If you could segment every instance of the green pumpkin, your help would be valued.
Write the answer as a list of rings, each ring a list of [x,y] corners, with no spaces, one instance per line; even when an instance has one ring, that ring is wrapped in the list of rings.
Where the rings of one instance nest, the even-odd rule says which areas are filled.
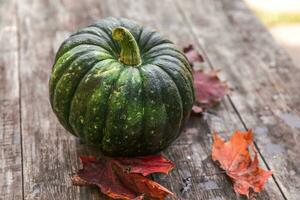
[[[122,18],[106,18],[78,31],[64,41],[57,52],[49,83],[50,97],[51,106],[62,125],[72,134],[79,137],[86,144],[99,148],[105,153],[112,156],[132,156],[153,154],[162,150],[178,137],[185,122],[189,116],[194,99],[194,93],[191,69],[184,54],[176,48],[172,42],[164,38],[157,32],[149,28],[140,26],[136,22]]]

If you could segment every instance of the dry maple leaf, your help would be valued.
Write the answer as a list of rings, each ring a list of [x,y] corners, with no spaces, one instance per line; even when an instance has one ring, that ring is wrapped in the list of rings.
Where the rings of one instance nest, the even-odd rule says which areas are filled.
[[[147,175],[158,172],[163,173],[168,173],[174,166],[174,164],[160,155],[153,155],[151,156],[128,158],[117,158],[101,157],[101,159],[97,159],[94,157],[80,157],[81,161],[83,165],[83,169],[81,169],[71,178],[73,184],[81,186],[86,185],[95,185],[99,187],[102,193],[103,193],[114,199],[122,199],[129,200],[134,199],[138,200],[143,199],[144,196],[154,199],[164,199],[167,195],[172,195],[174,194],[154,181],[146,177]]]
[[[199,63],[204,62],[204,60],[201,54],[196,50],[195,49],[193,45],[191,44],[187,45],[189,46],[183,48],[183,51],[189,62],[192,67],[195,63]]]
[[[219,78],[217,74],[218,72],[213,70],[209,72],[200,71],[196,71],[194,70],[193,72],[196,101],[196,106],[197,106],[203,109],[213,106],[217,103],[229,92],[229,88],[226,82],[222,82]],[[194,112],[194,107],[193,110]]]
[[[257,152],[254,147],[253,142],[253,138],[252,131],[250,130],[245,132],[241,131],[235,131],[231,137],[229,141],[226,142],[220,138],[220,136],[215,132],[213,136],[214,140],[212,151],[212,159],[220,163],[221,168],[225,170],[227,175],[233,180],[234,186],[234,191],[237,193],[249,196],[249,190],[251,189],[255,192],[260,192],[263,188],[265,182],[273,173],[265,170],[259,167]],[[248,147],[250,146],[254,153],[254,157],[252,161],[252,159]]]
[[[192,114],[198,115],[196,114],[200,114],[205,110],[203,108],[199,106],[194,104],[192,107]]]
[[[192,108],[192,114],[200,114],[206,109],[213,106],[217,103],[229,92],[229,88],[226,82],[220,80],[218,76],[218,71],[213,70],[206,72],[199,70],[195,70],[195,64],[204,62],[204,60],[200,53],[196,49],[191,44],[184,48],[183,47],[183,51],[193,69],[194,85],[196,100],[195,104]]]

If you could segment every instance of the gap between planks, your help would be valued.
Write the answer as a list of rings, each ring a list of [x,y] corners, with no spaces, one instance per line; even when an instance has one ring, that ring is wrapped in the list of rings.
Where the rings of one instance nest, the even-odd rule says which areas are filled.
[[[23,153],[23,145],[22,126],[22,105],[21,84],[21,74],[20,69],[21,53],[21,38],[20,25],[19,6],[18,2],[17,0],[16,7],[16,17],[17,35],[17,64],[18,74],[19,92],[19,109],[20,127],[19,125],[20,133],[20,140],[21,166],[21,175],[22,183],[21,181],[22,193],[22,200],[25,200],[24,181],[24,169],[23,158],[24,160]]]

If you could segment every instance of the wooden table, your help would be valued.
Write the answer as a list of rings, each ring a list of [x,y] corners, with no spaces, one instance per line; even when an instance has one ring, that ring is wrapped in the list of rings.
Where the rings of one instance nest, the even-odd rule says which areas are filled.
[[[48,80],[55,53],[59,45],[70,33],[100,18],[108,16],[121,16],[134,19],[142,23],[156,28],[181,47],[192,42],[203,54],[206,68],[220,69],[222,78],[227,80],[234,91],[223,99],[219,106],[202,117],[191,118],[183,134],[165,153],[177,166],[169,176],[160,176],[154,177],[161,183],[176,193],[182,199],[225,200],[245,198],[236,196],[229,180],[212,161],[210,156],[212,140],[211,133],[213,129],[219,131],[223,137],[228,138],[234,129],[244,130],[250,128],[254,130],[256,145],[259,151],[261,164],[264,168],[271,169],[274,174],[267,183],[264,191],[251,199],[281,199],[300,200],[300,69],[293,65],[289,57],[274,41],[271,36],[241,0],[190,0],[186,1],[176,0],[134,0],[87,0],[83,1],[65,0],[0,0],[0,173],[0,200],[40,199],[62,200],[69,199],[103,199],[97,189],[82,188],[71,185],[69,176],[81,166],[77,157],[91,152],[64,130],[55,117],[50,107],[48,97]],[[183,181],[191,177],[191,188],[182,194]]]

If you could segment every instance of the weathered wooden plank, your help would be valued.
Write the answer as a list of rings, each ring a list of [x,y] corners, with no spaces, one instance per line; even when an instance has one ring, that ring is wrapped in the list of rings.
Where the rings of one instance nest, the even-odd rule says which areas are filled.
[[[84,187],[83,188],[72,186],[69,176],[79,168],[79,164],[78,155],[87,154],[87,150],[79,144],[71,134],[67,133],[58,122],[51,109],[48,98],[48,82],[55,52],[62,41],[72,32],[81,26],[90,23],[95,10],[99,16],[101,8],[93,9],[93,1],[86,2],[82,1],[68,1],[24,0],[19,2],[20,40],[20,57],[22,121],[23,148],[24,188],[24,199],[28,200],[35,199],[51,199],[55,200],[78,199],[100,199],[98,190]]]
[[[298,166],[300,165],[299,152],[300,112],[299,108],[300,102],[299,96],[300,86],[298,80],[300,76],[300,70],[294,66],[287,55],[274,41],[270,35],[253,14],[249,11],[244,2],[236,0],[216,1],[203,0],[199,1],[193,1],[189,4],[178,1],[194,33],[199,39],[198,41],[204,49],[213,66],[223,69],[223,73],[236,90],[230,96],[241,117],[248,128],[253,128],[257,144],[267,163],[274,173],[275,178],[287,199],[299,199],[300,179]],[[219,41],[215,39],[219,37]]]
[[[221,106],[210,114],[206,113],[204,119],[192,118],[188,124],[186,129],[181,138],[171,147],[165,152],[169,158],[175,161],[177,169],[172,172],[170,178],[162,178],[158,180],[161,181],[175,192],[182,199],[233,199],[237,198],[233,192],[230,183],[223,174],[218,174],[218,169],[210,159],[211,143],[211,129],[214,129],[222,133],[222,136],[228,137],[234,129],[242,129],[244,128],[229,100],[224,98]],[[181,47],[190,43],[197,44],[196,39],[180,13],[176,8],[173,1],[166,0],[164,1],[137,1],[130,3],[132,1],[114,1],[110,0],[109,3],[102,2],[103,7],[106,6],[104,10],[105,15],[120,16],[131,18],[136,20],[146,25],[152,26],[156,28]],[[255,199],[283,199],[274,181],[270,180],[266,186],[266,190],[258,195]],[[183,181],[189,177],[191,177],[191,188],[183,196],[179,190],[182,189]],[[111,6],[112,4],[119,6]]]
[[[1,1],[0,4],[0,200],[14,199],[17,200],[22,199],[22,176],[21,149],[20,126],[19,97],[18,63],[18,32],[16,16],[16,5],[14,0],[10,1]]]
[[[78,167],[77,155],[88,151],[76,143],[74,138],[65,132],[58,123],[53,115],[48,102],[48,89],[47,82],[53,57],[57,47],[65,36],[79,27],[90,23],[95,19],[108,15],[122,15],[136,19],[147,25],[155,26],[179,44],[186,44],[186,38],[193,42],[188,28],[178,31],[177,20],[180,20],[181,26],[185,27],[185,23],[179,16],[171,0],[156,3],[143,1],[134,2],[130,1],[97,1],[91,0],[87,2],[57,1],[32,1],[27,0],[20,3],[21,44],[21,57],[22,109],[22,117],[24,156],[24,167],[25,199],[93,199],[100,198],[94,190],[72,187],[69,181],[69,174],[75,171]],[[164,179],[169,188],[180,195],[182,179],[192,175],[192,188],[181,197],[188,199],[237,199],[233,192],[229,180],[223,175],[211,175],[219,172],[209,157],[211,142],[209,126],[222,132],[224,136],[228,135],[224,131],[230,132],[235,128],[243,128],[229,101],[225,100],[221,106],[215,111],[216,115],[207,114],[205,119],[192,118],[187,130],[181,139],[176,142],[180,147],[173,146],[166,152],[171,159],[175,160],[179,170],[173,172],[170,178]],[[276,191],[272,191],[272,182],[269,182],[270,189],[260,194],[257,199],[281,199],[275,196]],[[176,23],[172,22],[176,18]]]

